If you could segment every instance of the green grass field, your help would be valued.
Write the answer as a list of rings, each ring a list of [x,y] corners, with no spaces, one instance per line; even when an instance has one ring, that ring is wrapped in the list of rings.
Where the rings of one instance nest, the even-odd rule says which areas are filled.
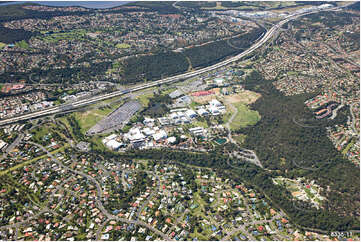
[[[73,114],[77,121],[78,121],[81,128],[81,132],[84,134],[93,126],[98,122],[108,115],[108,114],[114,110],[114,108],[104,108],[100,109],[95,109],[83,112],[77,112]]]
[[[29,49],[29,45],[25,40],[21,40],[23,41],[18,42],[17,41],[15,45],[21,48],[29,50],[27,49]]]
[[[149,102],[149,98],[153,97],[155,95],[152,93],[147,93],[142,95],[141,95],[136,98],[143,106],[143,107],[147,107]]]
[[[4,48],[7,44],[0,42],[0,49]]]
[[[36,142],[40,142],[44,137],[45,136],[49,134],[54,133],[54,132],[53,128],[55,128],[55,124],[50,124],[50,123],[43,126],[38,130],[36,129],[32,132],[33,134],[33,138],[35,141]]]
[[[114,98],[106,100],[99,104],[102,104],[100,105],[108,104],[110,105],[100,108],[97,107],[97,104],[95,105],[90,106],[91,109],[86,111],[80,112],[76,112],[72,114],[78,122],[80,126],[82,134],[83,133],[84,134],[93,126],[117,108],[120,107],[121,103],[117,102],[113,102],[119,99],[119,97],[114,97]]]
[[[246,137],[246,135],[240,134],[238,135],[236,135],[232,136],[234,140],[236,140],[239,144],[243,144],[244,141]]]
[[[241,102],[233,104],[238,111],[237,115],[236,116],[230,124],[231,131],[232,130],[236,130],[240,128],[241,127],[245,127],[251,125],[255,125],[261,118],[258,112],[253,110],[250,110],[247,105],[246,105]],[[231,113],[228,111],[224,117],[224,122],[226,123],[231,116]]]
[[[342,152],[342,153],[344,156],[355,143],[355,140],[354,139],[350,142],[349,143],[346,147]]]
[[[116,44],[116,46],[114,47],[122,49],[126,49],[132,47],[128,44],[122,43],[120,44]]]
[[[78,29],[80,30],[73,30],[68,32],[60,33],[55,33],[45,36],[44,35],[41,39],[44,41],[48,42],[53,43],[57,42],[61,40],[70,40],[79,39],[83,38],[86,34],[86,31],[82,29]]]

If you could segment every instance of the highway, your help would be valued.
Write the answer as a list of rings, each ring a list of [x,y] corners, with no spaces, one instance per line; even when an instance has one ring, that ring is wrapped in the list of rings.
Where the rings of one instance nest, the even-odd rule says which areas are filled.
[[[281,26],[289,21],[297,18],[301,16],[322,11],[327,11],[334,10],[338,9],[343,7],[333,7],[334,8],[323,9],[319,10],[290,16],[276,24],[271,28],[267,32],[260,40],[245,51],[235,56],[228,59],[207,67],[194,71],[166,78],[146,84],[138,85],[132,88],[127,90],[117,91],[107,94],[100,95],[88,98],[89,99],[76,101],[70,104],[59,105],[59,106],[48,108],[38,111],[21,115],[16,117],[7,118],[7,119],[0,120],[0,126],[2,126],[17,122],[54,114],[76,109],[80,107],[88,105],[100,101],[140,90],[185,79],[189,78],[211,71],[229,64],[233,62],[237,61],[256,50],[270,39],[277,31]]]

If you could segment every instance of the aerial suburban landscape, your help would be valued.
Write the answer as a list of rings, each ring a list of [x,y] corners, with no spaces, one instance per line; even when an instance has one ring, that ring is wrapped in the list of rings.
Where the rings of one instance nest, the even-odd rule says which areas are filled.
[[[85,240],[108,241],[200,240],[245,241],[309,241],[322,240],[360,241],[360,1],[187,1],[75,2],[7,1],[0,4],[0,240],[53,241],[80,241]]]

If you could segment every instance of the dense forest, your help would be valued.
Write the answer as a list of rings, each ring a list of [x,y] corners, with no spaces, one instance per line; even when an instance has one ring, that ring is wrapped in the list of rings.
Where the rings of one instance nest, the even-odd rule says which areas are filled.
[[[323,187],[330,187],[329,192],[323,191],[328,199],[327,209],[335,211],[345,216],[359,216],[359,191],[360,187],[359,180],[359,169],[356,169],[355,165],[343,157],[340,152],[336,150],[327,136],[325,127],[343,123],[347,120],[348,112],[348,108],[342,108],[334,120],[315,120],[312,113],[304,104],[305,100],[316,94],[316,93],[291,96],[285,96],[275,89],[272,82],[266,82],[257,72],[246,78],[246,88],[262,94],[261,98],[251,105],[253,109],[259,112],[262,118],[255,126],[240,129],[239,132],[247,135],[244,144],[247,148],[255,150],[260,160],[264,161],[263,165],[267,168],[278,172],[283,175],[291,178],[302,177],[306,177],[311,180],[314,180]]]
[[[138,150],[133,150],[126,153],[116,154],[104,151],[104,157],[120,156],[129,159],[139,158],[163,161],[171,161],[205,167],[212,167],[220,174],[227,178],[231,177],[237,182],[243,182],[263,193],[272,204],[283,211],[301,228],[328,231],[346,231],[352,229],[359,229],[359,169],[338,152],[327,137],[325,127],[345,122],[348,115],[348,108],[341,109],[335,120],[315,120],[312,112],[304,105],[304,101],[319,93],[306,94],[291,96],[285,96],[274,87],[271,81],[267,81],[255,70],[245,80],[246,89],[261,93],[262,97],[252,104],[252,109],[257,110],[263,118],[254,126],[241,129],[237,132],[247,135],[243,145],[255,151],[266,169],[262,169],[252,164],[242,161],[234,161],[225,155],[225,151],[235,148],[228,145],[221,146],[209,153],[201,153],[178,151],[166,149]],[[323,204],[321,209],[312,208],[309,203],[294,200],[289,192],[282,187],[274,184],[271,179],[277,176],[292,178],[303,177],[309,180],[313,180],[324,188],[321,194],[327,199]]]
[[[39,68],[34,68],[29,72],[6,72],[0,75],[0,80],[17,80],[22,79],[29,80],[30,84],[32,82],[40,83],[40,80],[44,80],[48,83],[66,83],[68,84],[77,83],[82,80],[92,80],[99,75],[101,76],[97,80],[102,81],[101,77],[108,69],[112,63],[110,62],[102,62],[98,63],[90,63],[90,67],[84,67],[86,66],[71,68],[70,67],[59,69],[55,69],[43,70]]]
[[[123,61],[123,70],[121,83],[134,83],[146,80],[150,81],[184,72],[188,69],[189,65],[186,57],[188,57],[193,67],[204,67],[215,63],[227,57],[241,52],[250,46],[254,41],[260,37],[265,30],[262,28],[257,28],[239,37],[230,39],[230,44],[225,40],[212,42],[208,44],[187,49],[183,53],[167,52],[163,52],[151,55],[143,55],[128,58]]]
[[[172,103],[172,99],[168,96],[170,95],[160,95],[156,94],[155,96],[150,98],[148,103],[148,107],[144,109],[141,113],[141,116],[160,117],[161,117],[168,113],[170,109],[166,106]]]
[[[0,42],[6,43],[8,44],[17,42],[23,40],[29,40],[32,36],[37,34],[36,32],[32,32],[21,29],[10,29],[5,27],[0,24]]]
[[[321,230],[326,233],[328,231],[344,231],[352,229],[358,229],[359,223],[356,217],[342,216],[336,212],[325,209],[318,209],[312,208],[309,204],[302,202],[296,202],[291,199],[291,194],[282,187],[273,184],[271,178],[278,174],[273,175],[269,172],[249,163],[243,162],[237,162],[237,168],[230,167],[227,161],[234,162],[225,156],[221,149],[208,153],[201,153],[178,151],[167,149],[151,149],[149,150],[134,150],[124,153],[117,153],[103,152],[102,155],[108,158],[143,159],[157,160],[159,162],[174,161],[180,163],[197,166],[214,168],[220,176],[227,178],[231,177],[236,183],[241,182],[263,193],[272,205],[285,212],[291,218],[293,222],[302,229],[307,227],[307,230]]]
[[[131,57],[124,60],[122,78],[122,83],[133,83],[146,80],[154,80],[171,75],[184,72],[188,69],[188,63],[186,59],[182,54],[171,52],[164,52],[151,55],[143,55],[136,57]]]
[[[216,41],[208,44],[188,49],[183,52],[190,60],[192,64],[192,67],[202,67],[213,64],[221,60],[230,55],[233,55],[241,52],[250,47],[256,39],[257,40],[266,30],[262,28],[257,28],[239,37],[233,38],[229,40],[230,45],[227,40]]]

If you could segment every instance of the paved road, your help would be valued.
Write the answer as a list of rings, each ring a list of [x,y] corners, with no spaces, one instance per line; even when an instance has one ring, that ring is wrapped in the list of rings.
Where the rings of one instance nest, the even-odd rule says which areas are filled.
[[[240,54],[218,63],[201,69],[170,77],[149,83],[145,84],[138,85],[134,87],[127,90],[117,91],[110,93],[102,95],[94,96],[86,100],[82,100],[76,101],[72,103],[49,108],[39,111],[31,113],[24,114],[19,116],[6,119],[0,121],[0,126],[5,125],[23,120],[26,120],[40,117],[42,116],[74,110],[80,107],[98,102],[107,99],[117,96],[123,95],[127,93],[158,86],[167,83],[169,83],[186,79],[196,76],[200,74],[214,70],[229,64],[235,61],[237,61],[251,53],[257,49],[269,40],[278,30],[281,26],[289,21],[305,15],[322,11],[328,11],[343,8],[341,7],[336,7],[332,8],[319,10],[301,14],[293,15],[288,16],[287,18],[281,21],[268,30],[260,40],[245,51]]]
[[[356,125],[356,120],[353,110],[353,106],[358,103],[352,103],[350,106],[350,111],[352,119],[352,123],[351,127],[355,135],[357,135],[359,138],[359,133],[357,132]]]
[[[230,142],[236,144],[236,142],[232,137],[230,126],[230,123],[234,121],[233,120],[236,116],[238,113],[238,109],[237,109],[232,105],[234,104],[229,104],[230,108],[233,110],[233,114],[232,115],[228,121],[225,125],[225,126],[228,131],[228,138]]]
[[[256,238],[255,238],[250,234],[248,232],[245,228],[246,226],[251,225],[252,226],[267,223],[274,221],[275,219],[279,219],[282,217],[281,214],[277,214],[277,215],[272,218],[273,219],[265,220],[257,220],[250,222],[246,223],[231,231],[224,237],[220,240],[225,241],[230,240],[233,235],[238,233],[241,232],[248,235],[250,240],[256,241]]]
[[[101,239],[101,235],[104,227],[107,223],[109,220],[110,219],[108,219],[104,221],[99,227],[97,231],[96,238],[97,241],[100,241]]]
[[[16,146],[20,144],[20,143],[24,137],[25,135],[22,133],[20,133],[16,139],[6,148],[4,153],[3,154],[1,158],[0,156],[0,161],[6,158],[6,157]]]
[[[235,156],[236,158],[245,160],[254,164],[262,168],[264,167],[253,150],[244,149],[240,149],[238,152],[234,151],[231,155]],[[238,109],[237,109],[231,104],[230,103],[229,107],[233,110],[233,114],[225,125],[225,127],[228,131],[228,138],[230,142],[235,144],[237,143],[232,137],[231,129],[230,128],[230,124],[236,116],[238,113]],[[249,157],[251,156],[252,158]]]
[[[160,180],[158,176],[159,175],[155,175],[155,176],[157,183],[156,187],[148,197],[147,200],[145,200],[142,204],[142,205],[138,210],[137,214],[136,215],[136,220],[139,220],[139,217],[144,208],[159,190],[160,186]]]
[[[329,119],[333,120],[337,115],[338,110],[342,108],[343,106],[344,108],[344,104],[342,102],[336,109],[332,110],[332,114],[330,118],[329,116]]]
[[[157,234],[161,236],[163,239],[167,240],[171,240],[168,236],[155,228],[144,222],[143,221],[131,220],[126,219],[115,216],[109,213],[105,208],[101,200],[102,200],[103,195],[101,187],[96,179],[80,171],[75,170],[70,168],[66,166],[55,157],[44,147],[43,146],[33,142],[28,142],[31,144],[38,147],[48,154],[48,156],[56,163],[63,168],[69,171],[77,174],[89,180],[96,185],[97,193],[96,200],[97,206],[102,213],[109,219],[113,219],[121,222],[128,223],[132,224],[131,223],[145,227]]]
[[[32,216],[31,216],[25,220],[21,222],[16,223],[9,225],[7,225],[0,227],[0,230],[12,228],[18,228],[22,225],[29,222],[31,220],[35,218],[43,213],[48,212],[52,212],[48,209],[50,208],[45,207],[37,213]]]

